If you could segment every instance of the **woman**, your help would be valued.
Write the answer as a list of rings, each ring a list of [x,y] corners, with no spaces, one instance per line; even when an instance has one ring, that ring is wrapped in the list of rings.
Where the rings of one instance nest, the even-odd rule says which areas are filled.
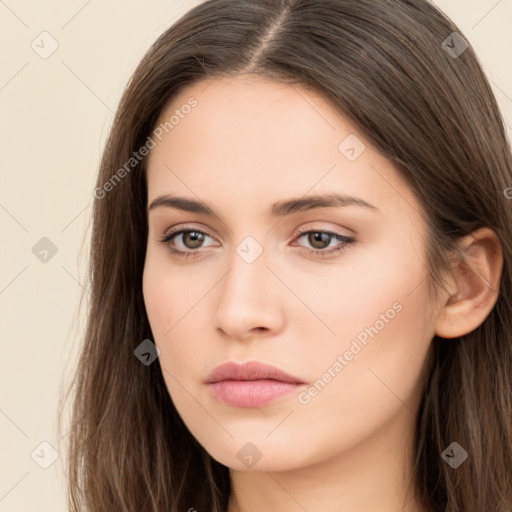
[[[95,192],[91,261],[92,300],[86,337],[77,373],[69,458],[69,502],[72,510],[175,511],[463,511],[512,511],[512,280],[511,153],[500,112],[474,51],[451,21],[427,1],[384,0],[209,0],[192,9],[157,40],[137,68],[121,100],[104,153]]]

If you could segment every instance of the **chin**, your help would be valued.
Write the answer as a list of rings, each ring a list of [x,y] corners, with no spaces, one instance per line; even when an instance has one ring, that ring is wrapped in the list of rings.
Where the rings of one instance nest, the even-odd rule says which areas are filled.
[[[239,471],[272,472],[285,471],[292,470],[307,464],[304,453],[298,447],[290,446],[288,447],[278,446],[270,441],[239,441],[232,439],[222,445],[215,443],[215,446],[203,446],[213,459],[233,470]]]

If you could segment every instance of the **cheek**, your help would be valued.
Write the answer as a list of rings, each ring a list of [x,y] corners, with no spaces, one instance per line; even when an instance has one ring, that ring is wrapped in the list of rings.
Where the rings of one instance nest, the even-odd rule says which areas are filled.
[[[308,308],[303,307],[302,314],[289,319],[290,324],[301,323],[301,332],[317,332],[316,339],[324,343],[327,348],[331,346],[339,348],[362,332],[361,338],[364,342],[366,329],[376,324],[377,331],[388,331],[390,323],[401,322],[410,314],[415,319],[410,324],[411,329],[417,326],[419,333],[423,327],[421,320],[424,316],[427,298],[424,294],[428,272],[420,256],[409,240],[397,239],[385,244],[360,246],[340,257],[339,263],[313,266],[289,267],[282,266],[283,280],[293,284],[294,292]]]
[[[367,335],[365,343],[360,342],[357,336],[348,336],[339,342],[338,347],[331,347],[311,362],[315,367],[310,386],[296,399],[299,404],[294,415],[295,423],[291,422],[288,430],[276,431],[275,443],[287,443],[286,437],[292,433],[297,444],[306,443],[312,432],[323,431],[327,441],[319,440],[318,453],[314,456],[321,458],[322,452],[326,457],[333,450],[343,451],[361,442],[391,423],[402,414],[413,421],[423,387],[422,376],[431,336],[420,326],[424,308],[421,300],[409,297],[401,300],[402,309],[381,329],[372,330],[374,323],[367,322],[359,332]],[[353,330],[360,328],[354,325]]]
[[[164,251],[149,247],[147,253],[143,275],[143,290],[145,306],[154,336],[158,339],[163,340],[168,338],[188,312],[193,309],[207,289],[207,284],[196,279],[191,279],[190,272],[181,269],[175,265],[171,265],[169,255]]]
[[[155,343],[161,352],[159,358],[164,377],[171,389],[175,386],[171,375],[180,381],[184,378],[188,379],[201,368],[198,360],[204,359],[205,339],[206,333],[204,327],[207,313],[201,309],[204,305],[204,299],[212,286],[211,279],[197,277],[191,278],[190,272],[180,271],[175,265],[171,267],[167,255],[155,254],[148,250],[143,277],[143,290],[145,306]],[[196,371],[191,371],[194,366]]]
[[[202,299],[213,284],[196,279],[185,278],[185,273],[176,268],[170,269],[168,263],[148,259],[144,270],[143,283],[144,298],[147,314],[154,338],[154,342],[160,350],[159,361],[166,387],[173,404],[192,435],[197,439],[204,439],[205,434],[204,429],[206,424],[213,428],[217,424],[210,425],[211,418],[206,413],[198,398],[202,390],[202,379],[206,374],[201,370],[211,359],[206,347],[207,340],[204,326],[206,312],[200,310],[203,305]]]
[[[313,389],[312,396],[303,398],[326,407],[332,402],[357,416],[364,416],[368,411],[397,400],[395,394],[406,400],[415,393],[434,332],[429,312],[431,308],[428,293],[428,270],[410,245],[391,244],[371,253],[358,252],[356,257],[347,257],[337,270],[318,276],[313,289],[312,280],[305,280],[295,290],[323,321],[325,326],[311,316],[302,320],[300,332],[303,343],[296,351],[298,357],[308,362],[308,377],[313,381],[320,381],[317,390]]]

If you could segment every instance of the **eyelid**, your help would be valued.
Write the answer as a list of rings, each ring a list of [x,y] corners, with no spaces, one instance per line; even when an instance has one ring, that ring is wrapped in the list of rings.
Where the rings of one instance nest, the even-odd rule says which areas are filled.
[[[311,226],[309,222],[306,227],[302,226],[296,230],[296,234],[294,235],[294,239],[298,235],[311,232],[326,232],[334,234],[348,238],[352,238],[356,235],[356,231],[346,228],[341,228],[341,226],[335,227],[336,228],[331,228],[323,226],[313,225]],[[341,232],[340,229],[345,229],[346,233]]]
[[[314,232],[324,232],[340,236],[347,238],[352,238],[355,233],[353,230],[346,230],[351,232],[350,233],[344,234],[332,229],[326,228],[325,227],[311,226],[305,226],[307,227],[302,226],[298,228],[292,237],[292,241],[299,236],[305,233]],[[205,228],[187,225],[185,224],[172,227],[165,231],[164,235],[162,237],[164,239],[173,234],[179,233],[183,231],[193,231],[198,232],[210,237],[210,238],[215,239],[208,231],[207,228]]]
[[[163,242],[170,239],[174,235],[182,234],[184,232],[193,232],[200,233],[214,240],[216,240],[206,229],[198,228],[197,227],[184,225],[184,226],[179,225],[178,227],[174,227],[167,230],[159,241]]]

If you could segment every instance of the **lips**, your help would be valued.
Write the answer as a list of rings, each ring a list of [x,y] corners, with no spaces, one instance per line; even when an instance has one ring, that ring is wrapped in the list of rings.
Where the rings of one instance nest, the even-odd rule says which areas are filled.
[[[216,367],[206,380],[208,384],[229,380],[245,381],[264,380],[273,380],[287,383],[304,384],[305,382],[300,378],[290,375],[276,367],[268,365],[255,361],[251,361],[241,364],[233,362],[228,362]]]
[[[215,398],[221,402],[231,406],[253,408],[265,406],[297,390],[306,383],[301,379],[289,374],[278,368],[254,361],[241,364],[233,362],[224,363],[216,368],[205,381]]]

